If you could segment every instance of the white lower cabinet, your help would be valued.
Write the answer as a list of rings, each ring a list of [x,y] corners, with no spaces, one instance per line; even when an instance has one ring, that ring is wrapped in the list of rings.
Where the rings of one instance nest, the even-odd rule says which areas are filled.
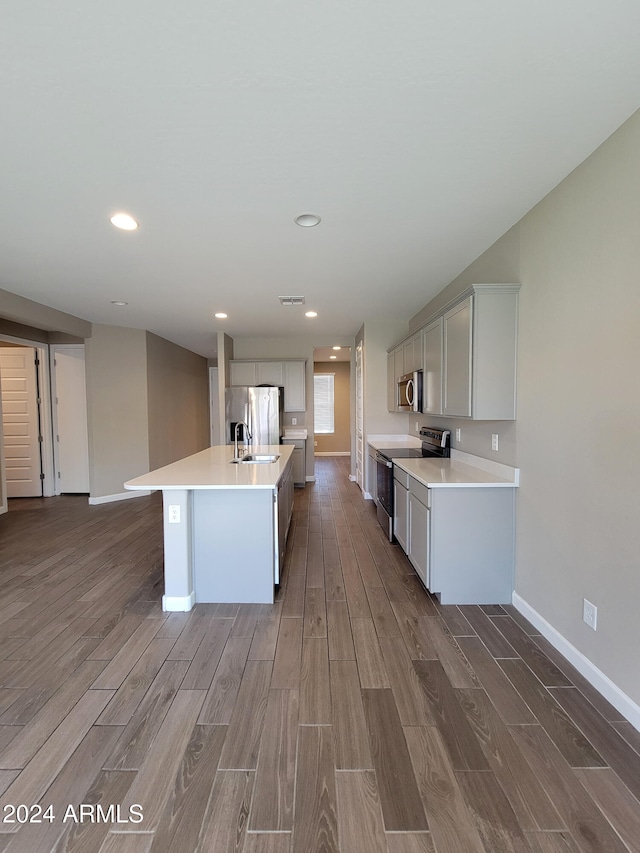
[[[285,445],[292,445],[294,448],[292,459],[293,471],[293,481],[295,486],[302,487],[306,485],[306,439],[283,439],[282,443]]]
[[[393,496],[394,506],[393,531],[395,537],[405,552],[405,554],[408,550],[408,490],[407,486],[409,477],[405,472],[394,466],[394,498]]]
[[[406,552],[408,557],[425,586],[429,587],[429,507],[424,503],[413,493],[409,491],[408,498],[408,545]]]
[[[405,493],[406,511],[395,509],[394,534],[426,588],[437,595],[442,604],[506,604],[512,601],[514,565],[514,550],[515,488],[505,487],[428,487],[406,472],[407,492],[401,492],[396,478],[394,484],[399,501]]]

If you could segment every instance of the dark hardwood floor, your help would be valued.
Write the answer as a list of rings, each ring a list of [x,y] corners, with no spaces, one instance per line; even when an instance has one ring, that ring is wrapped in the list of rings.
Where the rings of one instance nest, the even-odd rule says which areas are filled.
[[[275,605],[197,605],[191,613],[163,614],[161,501],[158,495],[90,508],[82,496],[15,501],[0,522],[0,852],[94,853],[179,851],[183,853],[422,853],[640,851],[640,736],[512,607],[442,606],[425,592],[401,550],[384,540],[372,507],[349,480],[347,458],[316,460],[316,483],[297,493],[282,587]]]

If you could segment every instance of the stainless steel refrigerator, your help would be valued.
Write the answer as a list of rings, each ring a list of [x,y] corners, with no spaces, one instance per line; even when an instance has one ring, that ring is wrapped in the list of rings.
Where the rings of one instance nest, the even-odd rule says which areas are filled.
[[[284,388],[271,386],[233,386],[226,389],[225,399],[226,443],[230,444],[234,442],[236,423],[244,422],[248,426],[250,437],[249,441],[250,445],[280,444],[283,433]],[[245,442],[244,427],[240,426],[238,433],[239,439]]]

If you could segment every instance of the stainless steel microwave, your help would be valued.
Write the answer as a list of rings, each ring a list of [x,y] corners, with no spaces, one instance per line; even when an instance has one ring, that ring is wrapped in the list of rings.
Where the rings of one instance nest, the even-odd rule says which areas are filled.
[[[397,405],[399,410],[403,411],[422,412],[423,375],[422,370],[417,370],[400,377],[397,382]]]

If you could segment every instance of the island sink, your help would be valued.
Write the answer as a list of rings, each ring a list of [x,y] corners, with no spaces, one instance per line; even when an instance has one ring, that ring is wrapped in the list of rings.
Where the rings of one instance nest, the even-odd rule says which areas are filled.
[[[241,457],[231,459],[230,463],[263,464],[268,464],[276,462],[279,458],[279,455],[248,454]]]

